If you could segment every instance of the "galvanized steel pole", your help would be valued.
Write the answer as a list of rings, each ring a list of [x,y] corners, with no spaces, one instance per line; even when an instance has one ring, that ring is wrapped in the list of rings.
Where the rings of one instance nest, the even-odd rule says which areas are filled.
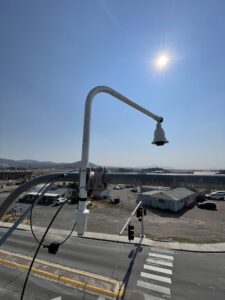
[[[86,99],[84,116],[83,139],[82,147],[81,168],[80,173],[79,196],[79,206],[76,211],[77,225],[77,229],[78,235],[83,235],[86,230],[87,224],[87,216],[89,212],[87,209],[87,187],[86,189],[87,181],[87,171],[89,159],[89,153],[90,133],[91,111],[91,107],[93,99],[98,93],[107,93],[128,105],[143,113],[158,122],[162,122],[163,118],[159,116],[154,114],[121,94],[114,90],[106,86],[97,86],[90,91]]]

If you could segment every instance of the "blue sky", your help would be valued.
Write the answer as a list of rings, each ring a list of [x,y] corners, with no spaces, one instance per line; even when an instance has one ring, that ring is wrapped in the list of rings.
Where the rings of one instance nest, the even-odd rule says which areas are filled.
[[[164,116],[163,128],[170,143],[162,147],[157,147],[151,144],[155,127],[155,122],[106,94],[97,95],[93,104],[90,151],[90,161],[103,165],[130,166],[149,166],[154,165],[178,168],[225,168],[225,1],[189,1],[111,0],[19,1],[1,0],[0,5],[0,126],[0,157],[15,159],[34,159],[47,161],[68,162],[80,160],[81,154],[84,103],[87,93],[97,85],[108,85],[155,113]],[[156,70],[154,63],[156,58],[162,51],[169,54],[171,62],[164,71]]]

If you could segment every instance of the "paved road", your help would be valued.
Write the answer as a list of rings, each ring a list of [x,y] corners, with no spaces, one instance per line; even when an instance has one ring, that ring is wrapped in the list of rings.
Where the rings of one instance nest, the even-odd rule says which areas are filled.
[[[103,275],[113,279],[129,281],[129,284],[135,285],[137,280],[135,274],[139,274],[148,250],[147,247],[138,247],[134,245],[114,243],[101,241],[80,239],[78,238],[71,238],[70,241],[61,247],[56,255],[49,255],[46,249],[41,249],[40,253],[37,257],[42,259],[96,274]],[[12,251],[27,255],[32,256],[37,245],[31,237],[30,232],[17,231],[6,241],[2,248],[6,250]],[[132,258],[135,253],[136,250],[135,261],[131,264]],[[21,283],[16,289],[21,290]],[[9,284],[8,289],[9,293],[11,289]],[[84,299],[93,299],[86,296]],[[0,283],[0,292],[2,287]],[[32,281],[36,283],[36,279]],[[6,231],[1,229],[1,232]],[[52,239],[50,235],[49,240]],[[8,281],[10,277],[8,274]]]
[[[86,292],[63,285],[44,279],[31,275],[29,278],[29,282],[25,291],[24,300],[48,300],[52,299],[57,300],[76,300],[85,299],[96,300],[99,298],[95,295],[87,294]],[[25,278],[25,273],[18,270],[8,268],[1,265],[0,270],[0,299],[11,300],[19,300],[21,295],[22,288]],[[88,298],[84,297],[88,296]]]
[[[80,269],[86,271],[106,276],[114,279],[123,280],[127,287],[124,299],[133,300],[158,300],[162,299],[187,300],[211,299],[220,300],[224,300],[225,290],[225,270],[224,266],[225,254],[208,254],[177,252],[165,249],[157,249],[141,246],[75,238],[71,238],[69,242],[62,246],[56,256],[48,254],[47,249],[42,249],[38,257],[45,260]],[[58,284],[32,276],[29,282],[27,292],[28,299],[51,299],[61,295],[63,300],[70,300],[72,294],[75,299],[104,299]],[[0,298],[4,296],[4,299],[19,299],[14,297],[15,291],[20,292],[22,283],[25,275],[20,271],[15,271],[1,266],[0,271]],[[13,251],[32,256],[35,249],[36,245],[29,232],[18,231],[4,244],[4,249]],[[19,275],[19,280],[15,281],[15,277]],[[6,298],[5,293],[10,296]],[[41,298],[37,297],[41,294]]]
[[[209,300],[213,299],[216,300],[225,299],[225,254],[195,253],[189,253],[177,252],[175,256],[174,270],[174,274],[172,292],[174,300],[188,300],[186,299],[196,300],[200,299]]]

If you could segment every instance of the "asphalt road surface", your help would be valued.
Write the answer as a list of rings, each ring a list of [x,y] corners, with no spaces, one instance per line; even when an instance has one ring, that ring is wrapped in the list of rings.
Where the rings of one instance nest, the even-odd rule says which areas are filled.
[[[189,253],[160,249],[156,249],[139,245],[117,243],[77,238],[72,237],[66,244],[61,247],[56,255],[50,255],[45,248],[41,250],[38,258],[93,273],[106,276],[110,278],[123,281],[126,287],[124,299],[133,300],[159,300],[161,299],[192,300],[207,299],[224,300],[225,290],[225,271],[224,264],[225,254],[213,254]],[[93,295],[89,293],[45,279],[32,275],[29,279],[24,299],[39,299],[43,300],[48,299],[64,300],[77,299],[99,299],[101,300],[109,298],[99,295]],[[1,265],[0,270],[0,299],[18,299],[21,291],[26,272],[21,270],[15,270]],[[7,241],[2,247],[3,249],[32,256],[37,246],[30,233],[17,230]],[[1,229],[0,236],[5,230]],[[51,236],[48,239],[55,238],[60,238]]]

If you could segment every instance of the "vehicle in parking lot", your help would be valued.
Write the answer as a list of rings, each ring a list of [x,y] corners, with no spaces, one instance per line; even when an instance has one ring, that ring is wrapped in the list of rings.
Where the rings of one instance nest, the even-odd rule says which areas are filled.
[[[120,184],[117,186],[121,189],[124,189],[125,187],[125,185],[124,184]]]
[[[211,201],[204,201],[206,202],[198,203],[198,208],[206,209],[215,210],[217,209],[215,208],[217,208],[215,203]]]
[[[119,185],[117,185],[112,188],[115,190],[120,190],[121,189]]]
[[[207,200],[208,199],[217,200],[225,200],[225,191],[215,191],[211,193],[206,195]]]
[[[66,202],[67,200],[67,198],[65,197],[60,197],[56,199],[55,204],[62,204]]]

